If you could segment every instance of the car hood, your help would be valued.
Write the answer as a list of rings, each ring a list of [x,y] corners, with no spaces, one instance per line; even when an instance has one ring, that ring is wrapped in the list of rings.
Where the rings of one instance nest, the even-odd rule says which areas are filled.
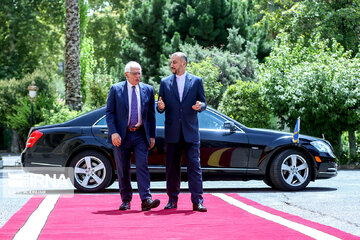
[[[288,139],[291,141],[293,134],[294,133],[285,132],[274,130],[265,129],[253,128],[248,128],[248,130],[247,132],[258,135],[271,136],[273,136],[275,140],[276,139]],[[311,136],[301,134],[299,135],[300,141],[305,141],[309,142],[314,141],[323,140],[323,139]]]

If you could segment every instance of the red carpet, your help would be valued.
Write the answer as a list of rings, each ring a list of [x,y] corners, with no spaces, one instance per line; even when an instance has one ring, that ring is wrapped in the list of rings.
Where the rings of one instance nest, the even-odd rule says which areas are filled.
[[[33,197],[17,212],[13,215],[11,219],[0,229],[0,239],[3,240],[8,239],[12,239],[13,237],[17,232],[24,224],[33,211],[35,210],[44,198],[42,197]]]
[[[208,209],[208,213],[193,212],[189,194],[181,193],[177,210],[162,210],[167,202],[167,197],[164,193],[152,196],[161,200],[161,204],[159,208],[146,212],[141,211],[139,195],[134,195],[132,203],[132,209],[128,211],[119,211],[120,195],[76,195],[72,198],[60,197],[48,218],[46,223],[42,230],[38,239],[94,239],[98,240],[105,239],[314,239],[310,237],[292,229],[249,213],[210,194],[204,194],[205,205]],[[284,218],[316,229],[342,239],[360,239],[360,238],[336,229],[302,219],[298,217],[269,208],[235,194],[227,194],[244,203]],[[22,226],[32,211],[34,211],[42,199],[33,198],[0,229],[0,239],[11,239]]]

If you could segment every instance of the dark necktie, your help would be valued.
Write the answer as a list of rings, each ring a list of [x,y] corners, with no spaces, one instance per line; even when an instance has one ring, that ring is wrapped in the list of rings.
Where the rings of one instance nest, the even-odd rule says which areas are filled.
[[[138,122],[138,112],[137,101],[137,97],[135,89],[135,86],[133,86],[131,106],[130,121],[130,127],[134,127]]]

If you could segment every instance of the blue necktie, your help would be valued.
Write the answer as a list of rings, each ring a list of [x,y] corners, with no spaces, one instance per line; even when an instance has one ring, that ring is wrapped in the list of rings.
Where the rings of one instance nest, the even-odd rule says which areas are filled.
[[[138,112],[137,101],[137,97],[135,89],[135,86],[133,86],[131,106],[130,121],[130,127],[134,127],[138,122]]]

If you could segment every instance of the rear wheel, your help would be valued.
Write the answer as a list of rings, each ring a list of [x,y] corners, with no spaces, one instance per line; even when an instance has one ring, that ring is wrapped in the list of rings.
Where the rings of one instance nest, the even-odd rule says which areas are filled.
[[[76,188],[81,191],[86,192],[98,192],[103,190],[108,187],[112,180],[113,170],[109,159],[103,154],[96,151],[85,151],[76,155],[72,160],[70,164],[71,169],[73,169],[73,183]]]
[[[311,168],[309,160],[299,150],[290,149],[280,153],[280,154],[276,156],[270,167],[270,180],[275,188],[282,190],[289,191],[301,190],[305,188],[309,184],[311,177]]]
[[[269,176],[265,176],[265,178],[263,180],[264,183],[269,186],[273,188],[274,186],[274,185],[271,181]]]

